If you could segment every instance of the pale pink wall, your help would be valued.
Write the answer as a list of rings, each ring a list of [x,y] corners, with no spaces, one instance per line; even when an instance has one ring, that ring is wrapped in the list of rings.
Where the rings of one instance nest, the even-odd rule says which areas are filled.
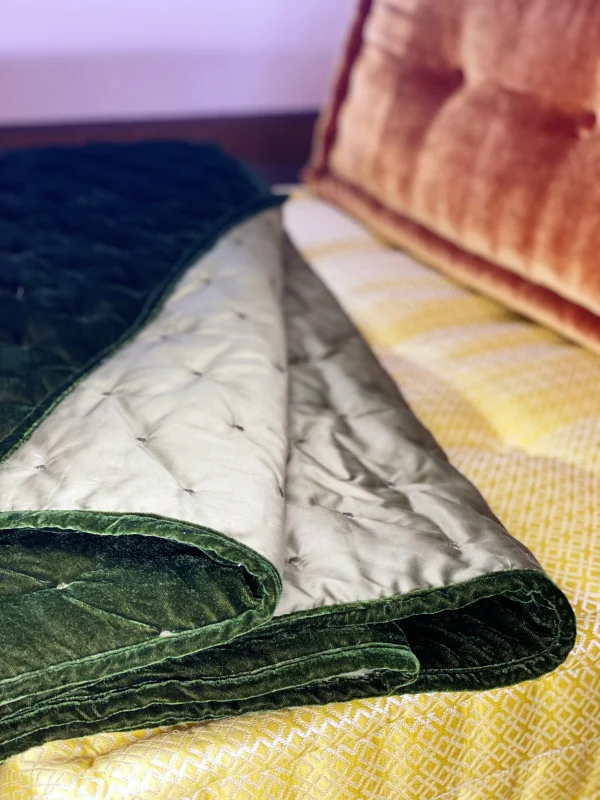
[[[323,100],[355,0],[0,0],[0,125],[97,118],[128,118],[303,110],[316,108]]]

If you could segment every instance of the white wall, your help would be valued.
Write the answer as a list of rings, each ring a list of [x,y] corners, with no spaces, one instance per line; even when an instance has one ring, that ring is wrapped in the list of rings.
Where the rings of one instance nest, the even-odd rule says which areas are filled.
[[[325,96],[355,0],[0,0],[0,125],[99,118],[132,118],[310,110],[316,108]]]

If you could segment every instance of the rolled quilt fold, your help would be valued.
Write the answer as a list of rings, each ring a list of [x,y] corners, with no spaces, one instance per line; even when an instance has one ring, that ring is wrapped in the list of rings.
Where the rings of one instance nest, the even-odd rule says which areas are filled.
[[[487,689],[537,677],[561,664],[574,644],[575,624],[570,605],[528,550],[505,531],[475,487],[452,466],[427,430],[419,422],[331,294],[301,258],[283,231],[279,206],[283,200],[214,146],[162,143],[14,152],[0,157],[0,758],[49,740],[219,717],[293,705],[316,704],[391,693]]]

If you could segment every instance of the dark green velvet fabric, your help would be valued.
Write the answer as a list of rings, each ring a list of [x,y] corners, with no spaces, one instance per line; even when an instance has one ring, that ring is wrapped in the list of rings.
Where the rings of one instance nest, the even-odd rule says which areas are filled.
[[[564,596],[544,574],[533,569],[495,573],[442,589],[430,589],[372,602],[327,607],[273,619],[282,588],[277,570],[257,553],[219,533],[175,520],[142,514],[106,514],[91,510],[0,512],[0,759],[48,740],[98,732],[199,720],[296,704],[319,703],[404,691],[483,689],[537,677],[558,665],[572,648],[575,631],[573,614]],[[187,265],[237,221],[281,201],[216,148],[171,143],[13,153],[0,158],[0,456],[5,460],[70,390],[98,363],[130,339],[153,314]]]

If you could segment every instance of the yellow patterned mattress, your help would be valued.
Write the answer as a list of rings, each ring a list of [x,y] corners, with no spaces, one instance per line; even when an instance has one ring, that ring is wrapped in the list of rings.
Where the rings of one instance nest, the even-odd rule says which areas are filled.
[[[336,293],[423,422],[429,427],[457,467],[476,484],[510,531],[527,544],[569,597],[578,617],[578,644],[565,664],[547,677],[511,688],[481,693],[428,694],[357,701],[318,708],[300,708],[172,728],[99,736],[48,744],[11,759],[0,768],[1,800],[124,798],[167,800],[278,798],[305,800],[392,798],[411,800],[599,800],[600,784],[600,358],[458,286],[428,268],[378,242],[352,220],[299,190],[285,208],[288,230],[306,258]]]

